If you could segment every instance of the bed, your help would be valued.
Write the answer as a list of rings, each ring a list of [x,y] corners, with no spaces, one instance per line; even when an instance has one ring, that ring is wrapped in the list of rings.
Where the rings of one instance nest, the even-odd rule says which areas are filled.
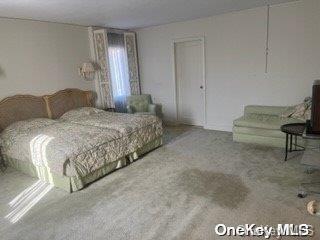
[[[23,172],[59,187],[70,192],[77,191],[99,178],[117,169],[125,166],[142,155],[162,145],[162,123],[157,117],[145,115],[135,115],[107,112],[93,107],[94,98],[92,92],[75,89],[66,89],[53,94],[40,97],[25,95],[20,95],[7,98],[0,102],[0,142],[1,152],[6,164]]]
[[[61,120],[81,125],[92,126],[103,128],[111,129],[115,130],[124,136],[128,137],[128,145],[129,151],[135,153],[129,156],[131,161],[136,159],[141,154],[140,152],[141,150],[146,151],[146,148],[152,148],[162,143],[162,125],[158,118],[154,116],[150,115],[141,115],[120,113],[112,112],[108,112],[94,108],[85,107],[83,108],[79,108],[69,111],[60,117]],[[149,147],[145,143],[152,143]]]

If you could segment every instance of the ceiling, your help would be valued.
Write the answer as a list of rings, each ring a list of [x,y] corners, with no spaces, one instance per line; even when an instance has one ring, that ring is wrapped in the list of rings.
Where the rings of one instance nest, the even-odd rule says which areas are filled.
[[[188,20],[215,15],[232,11],[247,9],[262,6],[294,1],[296,0],[0,0],[0,17],[28,19],[66,23],[88,26],[102,26],[118,28],[138,28]]]

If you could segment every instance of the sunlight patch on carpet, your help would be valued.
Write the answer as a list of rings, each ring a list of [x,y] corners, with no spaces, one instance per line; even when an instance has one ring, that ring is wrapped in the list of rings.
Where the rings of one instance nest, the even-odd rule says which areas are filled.
[[[10,208],[11,208],[11,212],[7,215],[4,217],[7,219],[12,223],[16,223],[18,221],[35,205],[53,188],[53,185],[48,184],[39,180],[38,181],[22,192],[12,200],[9,204]]]

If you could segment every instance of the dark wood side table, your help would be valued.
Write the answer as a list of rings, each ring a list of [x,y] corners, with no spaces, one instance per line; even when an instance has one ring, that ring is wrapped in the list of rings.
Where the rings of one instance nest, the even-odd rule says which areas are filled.
[[[304,151],[305,149],[305,147],[298,145],[297,138],[298,137],[302,137],[303,134],[306,128],[306,124],[304,123],[293,123],[289,124],[286,124],[281,126],[281,131],[285,133],[286,135],[286,144],[285,157],[285,161],[287,161],[288,156],[288,152],[299,151]],[[293,135],[294,137],[294,144],[293,141]],[[294,145],[294,150],[293,148]]]

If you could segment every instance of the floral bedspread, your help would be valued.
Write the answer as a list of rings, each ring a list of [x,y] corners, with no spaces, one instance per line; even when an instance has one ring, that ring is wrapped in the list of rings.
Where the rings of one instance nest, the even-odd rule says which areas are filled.
[[[0,145],[3,155],[17,160],[30,162],[36,166],[45,166],[50,168],[51,172],[62,175],[69,176],[85,176],[109,163],[124,157],[142,147],[153,140],[162,136],[162,125],[160,120],[153,116],[137,116],[126,114],[112,113],[92,108],[83,108],[78,110],[74,110],[67,113],[59,120],[41,119],[33,119],[14,123],[4,130],[0,135]]]
[[[128,146],[131,152],[143,146],[147,143],[163,135],[162,121],[158,118],[156,116],[148,115],[128,114],[122,113],[109,112],[97,109],[95,108],[85,107],[73,110],[72,110],[64,114],[60,119],[65,121],[79,124],[111,129],[119,131],[120,133],[129,138],[129,144]]]

